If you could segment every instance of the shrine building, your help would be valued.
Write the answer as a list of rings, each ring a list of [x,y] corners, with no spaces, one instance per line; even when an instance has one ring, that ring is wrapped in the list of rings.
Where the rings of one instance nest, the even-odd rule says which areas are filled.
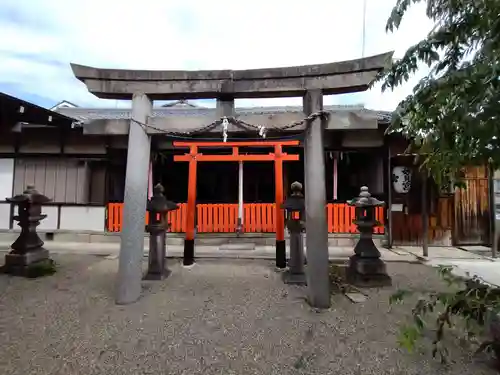
[[[124,224],[124,202],[126,198],[126,175],[136,168],[145,176],[146,196],[150,195],[154,184],[161,183],[168,199],[178,203],[179,209],[168,214],[170,236],[190,240],[217,235],[229,237],[247,236],[284,240],[283,213],[279,208],[294,181],[303,182],[304,190],[313,189],[312,198],[318,188],[309,181],[324,180],[326,227],[332,245],[350,246],[355,238],[354,211],[346,202],[358,195],[361,186],[368,186],[370,193],[393,209],[389,216],[386,208],[378,208],[377,215],[380,224],[375,230],[375,238],[389,245],[420,243],[422,238],[420,186],[417,169],[403,153],[408,143],[400,136],[384,134],[391,120],[391,113],[354,106],[316,106],[315,110],[295,106],[239,108],[233,105],[239,91],[233,87],[232,97],[218,93],[216,108],[196,106],[186,99],[173,100],[168,104],[141,111],[151,104],[137,99],[139,105],[130,109],[112,108],[82,108],[66,101],[49,111],[15,98],[2,96],[3,109],[9,102],[9,111],[3,111],[0,144],[0,175],[5,197],[20,193],[30,183],[53,201],[43,208],[48,217],[38,227],[48,240],[74,233],[99,240],[106,236],[119,236]],[[451,245],[454,219],[452,193],[445,195],[437,193],[428,198],[432,201],[429,222],[431,245]],[[311,180],[305,171],[305,134],[308,124],[319,119],[322,123],[323,133],[318,152],[324,162],[322,175]],[[86,84],[90,91],[103,98],[109,97],[99,86],[102,79],[112,79],[116,71],[100,74],[90,68],[74,65],[75,76]],[[351,71],[341,65],[362,66],[355,75],[378,70],[387,55],[381,55],[352,62],[328,64],[331,72],[344,69],[344,75]],[[129,135],[132,124],[139,125],[150,138],[149,149],[131,153]],[[13,212],[2,195],[0,205],[0,231],[14,231]],[[136,80],[110,81],[118,96],[129,99],[132,94],[124,93]],[[267,96],[296,96],[303,93],[281,88]],[[199,92],[185,94],[192,99],[214,97],[213,93]],[[156,78],[139,72],[134,79],[148,76],[156,83],[165,72],[158,72]],[[151,99],[176,99],[166,94],[159,97],[153,92],[148,94]],[[349,84],[345,92],[366,89]],[[280,79],[284,68],[271,72]],[[405,183],[404,170],[414,177]],[[241,97],[253,97],[250,88]],[[478,181],[487,177],[479,172],[475,177]],[[259,97],[268,95],[259,88]],[[257,75],[257,70],[244,74]]]

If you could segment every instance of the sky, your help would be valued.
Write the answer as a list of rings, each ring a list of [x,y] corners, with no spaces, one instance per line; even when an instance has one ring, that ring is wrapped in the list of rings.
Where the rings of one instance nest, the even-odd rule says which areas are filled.
[[[172,70],[223,69],[247,69],[324,63],[354,59],[395,50],[395,57],[401,57],[409,46],[424,38],[432,25],[425,15],[423,6],[415,6],[403,21],[401,29],[392,35],[385,32],[385,23],[396,0],[366,0],[365,37],[363,39],[363,0],[309,0],[305,1],[263,0],[242,1],[226,0],[23,0],[0,0],[0,91],[48,108],[65,99],[83,107],[128,107],[130,102],[98,99],[88,92],[84,84],[74,78],[69,63],[105,68]],[[411,90],[425,72],[422,71],[405,85],[392,92],[381,93],[379,85],[366,92],[325,97],[324,104],[341,104],[364,105],[368,108],[380,110],[393,110]],[[278,105],[301,105],[302,98],[277,98],[273,99],[238,99],[236,107]],[[201,105],[212,106],[214,101],[200,101]]]

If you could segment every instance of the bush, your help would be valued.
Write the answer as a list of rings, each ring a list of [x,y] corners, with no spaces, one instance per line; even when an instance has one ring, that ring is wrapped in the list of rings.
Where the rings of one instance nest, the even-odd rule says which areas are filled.
[[[442,363],[447,363],[448,351],[443,341],[446,329],[457,329],[464,333],[464,338],[477,347],[475,352],[488,351],[493,351],[498,361],[500,357],[500,320],[498,316],[500,309],[500,289],[483,283],[479,278],[465,279],[452,275],[452,267],[439,267],[439,273],[441,277],[448,285],[449,292],[430,292],[420,293],[418,300],[412,311],[412,317],[411,322],[401,327],[398,343],[409,351],[413,351],[418,340],[422,338],[429,329],[435,329],[435,334],[432,343],[432,351],[433,357],[439,357]],[[390,304],[401,303],[405,297],[415,294],[415,291],[399,290],[390,297]],[[487,341],[483,337],[488,337]]]

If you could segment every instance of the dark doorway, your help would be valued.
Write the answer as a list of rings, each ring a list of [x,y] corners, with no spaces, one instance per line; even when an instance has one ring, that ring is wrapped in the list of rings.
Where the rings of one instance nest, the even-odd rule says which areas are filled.
[[[178,203],[182,203],[187,201],[188,172],[189,164],[185,162],[173,162],[174,152],[172,151],[164,151],[160,153],[156,153],[153,159],[153,185],[160,183],[162,184],[165,190],[165,194],[168,199]]]
[[[238,203],[238,163],[234,162],[200,162],[197,166],[198,170],[197,177],[197,203]]]
[[[244,202],[255,203],[273,203],[275,200],[275,185],[274,162],[248,162],[243,164],[244,175],[243,179],[244,181],[243,185],[244,187],[243,194]]]

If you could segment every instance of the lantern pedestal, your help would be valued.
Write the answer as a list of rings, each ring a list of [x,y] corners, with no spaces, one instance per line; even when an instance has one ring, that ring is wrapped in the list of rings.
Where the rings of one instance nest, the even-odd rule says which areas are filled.
[[[360,196],[348,204],[356,206],[356,220],[354,221],[360,233],[360,238],[354,249],[354,254],[349,259],[349,264],[346,273],[347,281],[351,284],[361,287],[377,287],[390,286],[392,281],[386,270],[386,266],[382,259],[379,251],[373,241],[373,229],[377,223],[374,217],[375,208],[385,203],[377,200],[370,195],[367,187],[362,187]]]
[[[154,229],[149,227],[148,229],[150,233],[150,244],[148,260],[148,269],[146,275],[144,276],[144,280],[162,280],[167,278],[171,273],[166,264],[166,234],[164,228]]]
[[[290,252],[289,269],[285,272],[284,272],[282,277],[285,284],[298,285],[307,285],[306,275],[304,271],[304,267],[305,259],[304,255],[303,238],[301,231],[290,231]]]
[[[282,276],[284,283],[296,285],[307,285],[306,276],[304,269],[305,259],[304,252],[303,237],[302,233],[305,227],[303,219],[305,206],[304,199],[302,192],[302,184],[297,181],[291,184],[291,196],[286,199],[282,206],[285,210],[286,214],[286,224],[291,236],[289,240],[290,246],[290,257],[288,265],[288,270],[283,273]]]
[[[166,232],[168,228],[167,217],[167,213],[178,208],[177,204],[167,200],[163,193],[164,189],[161,184],[157,184],[153,190],[153,195],[146,206],[149,213],[149,220],[150,224],[147,226],[147,230],[150,234],[150,238],[148,262],[148,270],[143,280],[162,280],[167,278],[171,273],[166,264]]]
[[[42,248],[42,249],[34,251],[29,252],[24,254],[20,254],[10,253],[5,256],[5,264],[3,269],[4,273],[15,276],[30,277],[31,273],[30,270],[34,267],[41,265],[47,264],[48,267],[53,263],[49,257],[49,250]]]
[[[349,258],[349,265],[346,271],[347,280],[350,284],[361,287],[378,287],[391,286],[392,282],[391,278],[387,273],[385,263],[379,258],[365,258],[358,255],[354,255]]]
[[[51,267],[53,262],[49,257],[49,251],[43,247],[44,243],[38,235],[36,229],[41,220],[45,219],[47,215],[41,214],[41,205],[50,201],[50,199],[40,193],[32,186],[27,186],[27,189],[21,194],[11,198],[5,199],[10,203],[18,205],[18,214],[13,217],[21,228],[21,233],[14,243],[11,245],[12,251],[5,256],[5,264],[2,269],[4,273],[16,276],[31,277],[35,274],[34,268],[46,266]]]
[[[346,275],[348,282],[354,285],[362,287],[375,287],[390,286],[392,282],[390,277],[387,273],[385,264],[380,258],[381,254],[373,242],[371,234],[373,226],[370,225],[370,227],[365,229],[369,230],[369,234],[361,232],[361,236],[354,250],[355,254],[349,258],[349,264]],[[360,231],[361,231],[360,224],[356,222]]]

